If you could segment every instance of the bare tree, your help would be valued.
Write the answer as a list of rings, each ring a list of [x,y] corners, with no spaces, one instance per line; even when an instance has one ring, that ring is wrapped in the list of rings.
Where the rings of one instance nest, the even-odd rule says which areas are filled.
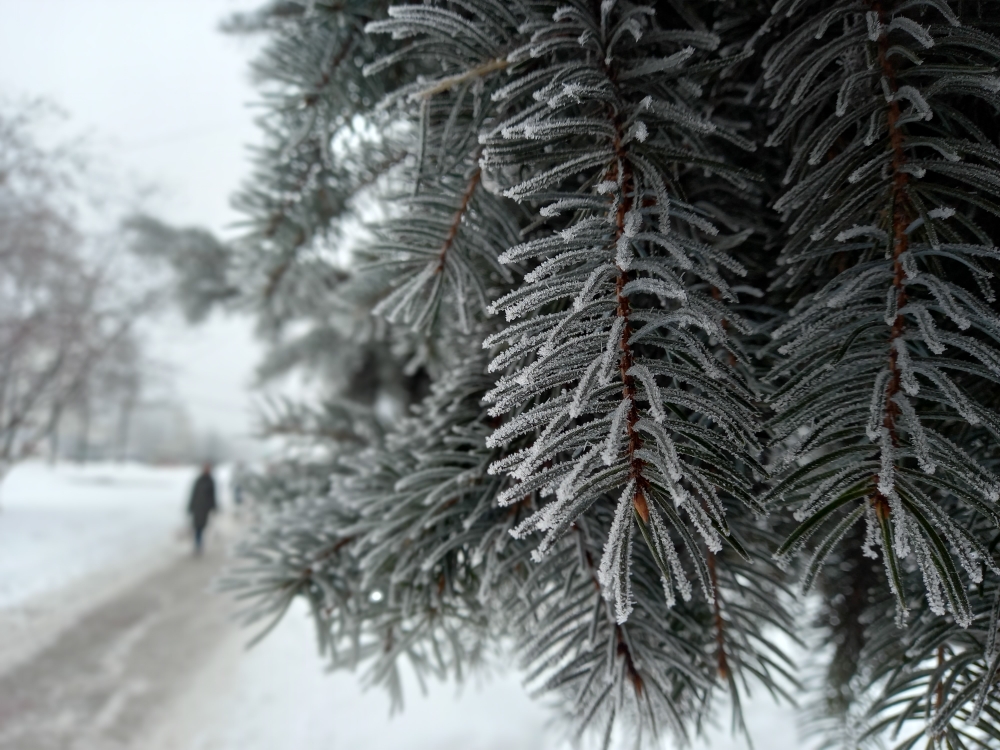
[[[118,286],[112,264],[89,246],[93,244],[79,226],[75,204],[81,190],[81,158],[71,149],[40,147],[31,135],[42,108],[30,104],[11,113],[0,108],[0,478],[16,462],[34,453],[45,438],[54,433],[67,408],[91,407],[94,393],[107,400],[114,393],[138,393],[139,349],[134,323],[151,303],[150,295],[130,295]]]

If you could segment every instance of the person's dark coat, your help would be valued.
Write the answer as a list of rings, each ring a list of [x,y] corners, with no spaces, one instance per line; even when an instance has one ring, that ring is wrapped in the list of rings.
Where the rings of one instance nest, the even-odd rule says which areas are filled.
[[[215,485],[211,474],[206,472],[199,476],[194,485],[188,507],[188,511],[192,518],[193,525],[197,528],[204,528],[207,524],[210,513],[216,509]]]

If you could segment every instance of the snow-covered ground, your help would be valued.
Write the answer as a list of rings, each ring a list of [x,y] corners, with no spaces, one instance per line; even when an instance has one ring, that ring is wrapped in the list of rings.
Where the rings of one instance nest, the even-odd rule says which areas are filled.
[[[41,462],[29,462],[16,467],[0,486],[0,608],[9,608],[77,581],[95,572],[146,563],[163,556],[177,534],[183,530],[185,493],[196,472],[191,467],[155,468],[134,464],[62,464],[51,466]]]
[[[311,750],[513,750],[568,750],[557,732],[547,732],[548,713],[528,698],[514,675],[508,675],[457,691],[454,685],[430,684],[428,694],[423,696],[415,684],[407,685],[405,710],[391,717],[388,695],[378,690],[361,691],[358,674],[325,672],[316,654],[314,631],[305,607],[294,607],[270,636],[248,652],[242,648],[242,639],[227,639],[203,672],[196,689],[184,695],[168,710],[169,717],[151,732],[149,750],[269,750],[276,748]]]
[[[281,747],[296,750],[571,750],[573,746],[544,706],[528,697],[516,672],[501,673],[478,685],[428,684],[427,694],[422,694],[413,680],[405,688],[405,711],[391,717],[388,696],[378,690],[360,691],[358,674],[325,671],[316,656],[314,631],[305,606],[293,607],[283,622],[261,643],[249,651],[241,649],[239,639],[228,639],[202,673],[196,690],[179,698],[152,733],[144,750],[270,750]],[[804,750],[808,746],[798,740],[794,715],[763,698],[747,705],[746,718],[755,748],[762,750]],[[694,743],[691,750],[749,750],[745,739],[730,737],[727,712],[719,711],[725,723]],[[631,744],[620,743],[615,750],[631,748]]]
[[[29,462],[18,466],[0,483],[0,674],[44,650],[79,619],[176,557],[179,548],[186,488],[193,475],[192,468],[153,468],[128,464],[49,465],[41,462]]]
[[[106,465],[50,467],[37,462],[16,468],[0,488],[0,748],[41,747],[71,747],[77,750],[341,750],[434,750],[565,749],[569,746],[543,706],[527,698],[516,673],[507,673],[477,686],[432,685],[426,696],[411,684],[404,712],[390,718],[388,697],[377,691],[362,692],[357,674],[326,674],[316,654],[312,627],[303,608],[294,608],[269,637],[249,652],[243,646],[250,636],[230,622],[231,605],[207,591],[207,583],[224,562],[222,548],[236,533],[231,514],[223,513],[204,561],[190,561],[182,508],[196,469]],[[776,750],[800,748],[792,715],[763,698],[745,707],[755,747]],[[747,747],[722,729],[694,746],[716,750]],[[48,727],[52,706],[60,706],[62,729]],[[32,735],[34,715],[48,726]],[[60,673],[87,671],[95,663],[94,676]],[[24,706],[5,715],[3,704]],[[75,688],[75,697],[57,692]]]

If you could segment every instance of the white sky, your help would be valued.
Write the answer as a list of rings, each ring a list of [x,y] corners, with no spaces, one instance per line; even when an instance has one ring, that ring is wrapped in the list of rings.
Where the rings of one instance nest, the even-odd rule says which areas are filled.
[[[229,197],[248,172],[246,144],[256,139],[248,63],[258,42],[222,35],[217,29],[219,21],[233,11],[257,7],[255,0],[0,0],[0,97],[47,97],[69,114],[66,135],[85,134],[103,160],[101,171],[118,176],[121,185],[156,185],[157,191],[142,203],[145,209],[174,224],[204,226],[230,236],[238,216],[229,206]],[[217,317],[195,329],[168,320],[156,324],[148,346],[153,357],[168,365],[176,395],[186,404],[198,431],[212,430],[229,437],[244,435],[251,429],[253,396],[247,388],[260,353],[247,320]]]

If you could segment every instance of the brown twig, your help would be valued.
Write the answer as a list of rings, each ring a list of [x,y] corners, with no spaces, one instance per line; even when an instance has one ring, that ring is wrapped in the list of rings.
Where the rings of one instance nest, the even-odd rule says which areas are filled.
[[[447,254],[456,238],[463,218],[467,211],[473,195],[481,181],[482,169],[477,166],[470,179],[450,226],[440,251],[435,273],[441,273],[444,269]],[[478,155],[474,160],[478,162]]]
[[[943,680],[939,679],[935,689],[935,710],[940,711],[944,703],[945,694],[944,693],[945,689]],[[937,651],[937,664],[938,670],[943,665],[945,658],[945,644],[939,644]]]
[[[428,88],[414,94],[411,98],[416,99],[421,98],[427,100],[438,94],[449,90],[459,84],[485,76],[492,72],[505,69],[508,65],[508,61],[504,58],[498,58],[487,62],[477,67],[461,73],[444,78]]]
[[[282,588],[299,587],[312,578],[315,565],[331,557],[338,552],[345,546],[355,540],[355,536],[347,536],[330,545],[318,553],[309,564],[301,570],[298,577],[282,584]]]
[[[615,288],[617,305],[616,316],[625,320],[618,345],[620,349],[619,368],[622,384],[622,398],[630,400],[631,404],[626,416],[627,450],[630,478],[637,482],[632,505],[645,524],[649,519],[649,510],[646,498],[648,491],[648,483],[643,475],[644,461],[635,454],[643,445],[643,440],[636,427],[640,417],[636,401],[637,392],[634,378],[630,371],[634,362],[634,356],[630,343],[632,330],[630,320],[630,302],[623,289],[629,280],[629,271],[616,265],[618,271]],[[626,218],[635,198],[635,185],[634,176],[622,143],[623,139],[620,123],[616,122],[616,135],[614,146],[617,158],[611,174],[621,164],[621,194],[616,213],[615,246],[624,234]]]
[[[335,71],[343,62],[353,47],[357,36],[349,36],[342,44],[337,54],[332,57],[330,62],[326,67],[314,91],[304,96],[304,103],[308,106],[314,106],[319,100],[320,93],[330,82]]]
[[[907,160],[904,148],[904,133],[897,124],[901,116],[901,110],[898,102],[894,97],[888,104],[887,116],[890,145],[892,152],[892,230],[893,286],[896,291],[896,315],[890,331],[889,346],[889,366],[890,376],[885,393],[885,414],[882,425],[888,430],[893,447],[898,446],[898,435],[896,423],[900,410],[893,398],[901,389],[901,374],[895,342],[904,335],[905,321],[900,311],[906,303],[905,274],[901,258],[908,248],[908,237],[906,230],[910,222],[906,193],[908,174],[902,170]],[[887,34],[883,31],[878,41],[878,62],[887,81],[891,93],[895,95],[897,88],[895,69],[888,57],[889,43]],[[887,498],[877,489],[873,502],[879,520],[887,519],[891,513]],[[880,23],[884,22],[884,14],[879,2],[875,2],[870,6],[879,16]]]
[[[721,605],[715,559],[715,554],[708,550],[707,562],[713,594],[713,612],[716,635],[716,651],[719,677],[723,680],[729,680],[730,672],[725,646],[725,640],[724,619],[721,613]]]
[[[633,686],[637,696],[641,696],[644,686],[644,681],[635,663],[633,656],[624,636],[623,628],[616,622],[614,627],[616,642],[616,653],[623,658],[627,677]],[[603,596],[601,587],[590,550],[586,548],[583,535],[578,526],[574,523],[571,528],[580,536],[584,551],[584,558],[590,578],[598,596]]]

